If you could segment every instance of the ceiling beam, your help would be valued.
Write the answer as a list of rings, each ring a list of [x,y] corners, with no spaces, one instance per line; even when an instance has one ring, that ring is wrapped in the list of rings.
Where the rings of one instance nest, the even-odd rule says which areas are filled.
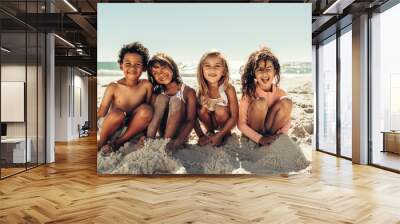
[[[55,65],[58,66],[67,66],[86,67],[92,70],[92,71],[96,71],[97,69],[97,63],[96,58],[89,56],[55,56]]]
[[[88,34],[91,39],[96,39],[97,35],[97,31],[83,16],[79,14],[71,13],[72,14],[67,14],[68,17],[78,25]]]

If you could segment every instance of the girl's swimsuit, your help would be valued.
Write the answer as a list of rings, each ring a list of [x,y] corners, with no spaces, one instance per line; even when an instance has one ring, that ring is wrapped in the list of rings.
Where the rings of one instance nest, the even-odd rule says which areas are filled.
[[[171,96],[166,94],[165,91],[163,91],[160,93],[168,97],[174,97],[174,96],[178,98],[184,103],[186,104],[183,93],[186,86],[183,82],[181,85],[181,89],[174,94],[176,95]]]
[[[205,107],[210,111],[215,111],[217,105],[222,106],[228,106],[228,98],[223,85],[220,85],[218,89],[219,93],[219,97],[217,98],[212,98],[204,96],[200,96],[200,104]]]

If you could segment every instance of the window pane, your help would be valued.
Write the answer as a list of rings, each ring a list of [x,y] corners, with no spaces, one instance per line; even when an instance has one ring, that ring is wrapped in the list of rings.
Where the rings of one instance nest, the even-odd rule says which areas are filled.
[[[372,75],[371,80],[372,94],[371,105],[372,110],[371,114],[372,128],[372,163],[398,170],[400,170],[400,113],[399,109],[400,83],[400,72],[398,52],[400,52],[400,46],[398,40],[400,40],[400,34],[396,28],[400,19],[400,3],[392,8],[380,14],[373,15],[372,21]],[[385,139],[383,132],[388,132]],[[391,133],[392,130],[398,132]]]
[[[340,37],[340,70],[341,68],[340,77],[340,109],[341,131],[341,155],[351,158],[352,156],[352,35],[351,30]]]
[[[336,42],[334,37],[333,40],[325,44],[319,46],[318,51],[318,123],[318,145],[319,149],[327,152],[336,153]]]

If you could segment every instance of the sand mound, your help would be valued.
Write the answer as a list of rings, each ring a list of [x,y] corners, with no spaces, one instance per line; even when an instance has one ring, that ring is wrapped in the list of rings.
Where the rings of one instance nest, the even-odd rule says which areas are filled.
[[[165,148],[168,141],[161,139],[151,140],[153,139],[146,140],[145,145],[141,148],[124,155],[122,152],[113,153],[109,156],[105,157],[100,153],[98,155],[98,169],[99,173],[126,174],[180,174],[184,173],[193,174],[244,174],[248,173],[259,174],[270,174],[296,172],[307,168],[310,164],[303,154],[299,146],[294,143],[287,135],[282,135],[270,146],[261,147],[246,138],[240,138],[234,133],[227,141],[223,147],[200,146],[192,144],[187,145],[187,147],[172,154],[166,153]]]
[[[280,173],[297,172],[306,168],[310,165],[310,162],[307,160],[299,146],[293,143],[291,139],[287,135],[283,135],[277,139],[271,146],[255,147],[249,152],[251,160],[242,160],[243,168],[253,173],[271,174]],[[253,143],[252,145],[249,147],[253,147]],[[243,144],[241,148],[244,148]]]
[[[168,142],[168,140],[160,139],[151,139],[146,141],[143,147],[135,151],[133,151],[124,156],[122,160],[118,160],[114,161],[119,165],[116,165],[114,169],[108,171],[113,174],[171,174],[178,173],[182,174],[185,173],[183,166],[166,152],[166,145]]]

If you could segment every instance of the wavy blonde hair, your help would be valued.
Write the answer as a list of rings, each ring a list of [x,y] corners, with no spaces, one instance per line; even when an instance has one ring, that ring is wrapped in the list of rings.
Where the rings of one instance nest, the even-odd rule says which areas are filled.
[[[205,60],[209,57],[219,57],[221,60],[223,64],[224,70],[223,75],[219,81],[219,86],[223,85],[225,90],[228,87],[230,78],[229,79],[230,75],[227,61],[224,55],[220,52],[216,50],[213,50],[206,52],[201,58],[197,68],[197,78],[199,86],[198,93],[198,97],[200,100],[200,97],[204,97],[208,98],[208,87],[207,82],[204,77],[203,67],[204,65]]]

